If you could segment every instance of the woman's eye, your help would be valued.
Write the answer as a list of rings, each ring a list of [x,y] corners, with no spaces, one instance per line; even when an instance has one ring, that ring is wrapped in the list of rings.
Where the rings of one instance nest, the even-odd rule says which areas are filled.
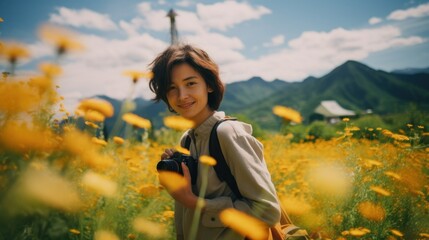
[[[195,82],[188,82],[187,85],[190,86],[195,85],[197,83]]]

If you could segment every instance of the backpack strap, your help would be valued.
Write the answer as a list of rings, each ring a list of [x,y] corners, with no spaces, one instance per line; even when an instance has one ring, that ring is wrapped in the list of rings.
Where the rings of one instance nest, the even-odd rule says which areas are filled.
[[[231,172],[229,167],[222,153],[222,150],[219,141],[217,131],[217,127],[223,122],[229,120],[237,120],[233,118],[227,118],[220,120],[216,123],[212,129],[210,136],[209,145],[209,152],[212,157],[217,161],[217,164],[213,167],[218,177],[221,181],[225,181],[231,189],[237,198],[239,199],[243,198],[239,190],[235,179]]]

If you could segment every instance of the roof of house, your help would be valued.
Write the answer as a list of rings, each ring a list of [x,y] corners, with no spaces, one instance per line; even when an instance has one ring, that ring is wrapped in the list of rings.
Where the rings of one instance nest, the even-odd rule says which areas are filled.
[[[333,100],[324,100],[326,101],[321,101],[321,102],[317,108],[316,106],[315,112],[320,114],[326,117],[333,117],[348,116],[352,116],[356,115],[354,111],[349,110],[345,109],[339,105],[337,101]]]

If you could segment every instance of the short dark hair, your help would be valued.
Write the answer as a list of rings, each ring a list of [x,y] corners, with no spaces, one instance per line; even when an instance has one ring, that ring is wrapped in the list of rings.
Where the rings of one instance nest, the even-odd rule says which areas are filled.
[[[202,76],[206,83],[213,91],[208,94],[208,105],[213,111],[218,109],[223,98],[225,88],[220,78],[218,65],[214,62],[204,50],[187,44],[181,44],[179,45],[172,45],[157,56],[150,65],[153,75],[149,83],[150,90],[155,93],[154,101],[158,102],[162,99],[168,106],[169,110],[173,112],[173,110],[169,104],[167,98],[167,94],[169,87],[171,84],[171,73],[174,66],[184,63],[188,64]]]

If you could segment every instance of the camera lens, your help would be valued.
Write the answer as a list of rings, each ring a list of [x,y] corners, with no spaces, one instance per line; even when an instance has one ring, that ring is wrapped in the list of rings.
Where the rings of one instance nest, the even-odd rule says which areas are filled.
[[[157,165],[157,170],[160,171],[165,171],[180,172],[180,170],[179,166],[177,162],[173,160],[165,159],[166,160],[161,160]]]

